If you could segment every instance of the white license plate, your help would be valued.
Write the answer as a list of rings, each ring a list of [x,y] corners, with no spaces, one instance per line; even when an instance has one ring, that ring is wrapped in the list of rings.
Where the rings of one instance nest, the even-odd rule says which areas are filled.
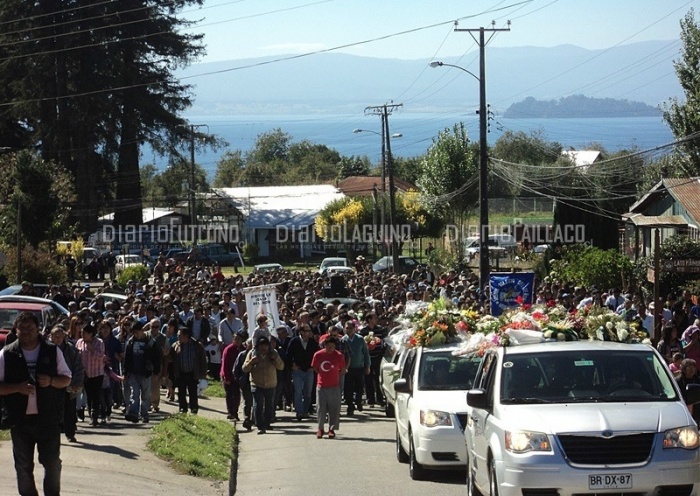
[[[632,482],[632,474],[608,474],[602,475],[589,475],[589,489],[593,490],[602,489],[628,489],[633,487]]]

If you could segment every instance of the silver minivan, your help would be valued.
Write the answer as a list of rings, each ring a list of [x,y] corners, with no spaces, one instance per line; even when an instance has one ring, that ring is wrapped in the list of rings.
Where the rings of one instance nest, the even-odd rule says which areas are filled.
[[[486,353],[475,379],[474,388],[467,393],[467,425],[465,430],[468,494],[482,493],[494,496],[605,494],[665,495],[689,496],[697,494],[700,487],[700,465],[698,429],[664,360],[654,348],[641,344],[627,344],[596,341],[547,343],[493,348]],[[700,391],[691,387],[686,394],[689,404],[700,400]]]

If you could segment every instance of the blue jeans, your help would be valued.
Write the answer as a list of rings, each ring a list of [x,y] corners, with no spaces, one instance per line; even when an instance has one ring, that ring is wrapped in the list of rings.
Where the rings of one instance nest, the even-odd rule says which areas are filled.
[[[37,447],[39,462],[43,465],[45,472],[43,487],[43,491],[46,496],[58,496],[60,492],[61,469],[62,465],[60,457],[60,426],[40,426],[27,418],[24,424],[12,428],[11,433],[13,452],[19,494],[23,496],[39,496],[34,479],[34,448]]]
[[[252,388],[254,416],[255,423],[258,430],[266,430],[269,428],[274,416],[275,410],[275,392],[276,388],[260,388],[252,385]]]
[[[150,396],[151,386],[151,378],[143,375],[129,374],[129,378],[128,380],[131,391],[131,397],[128,411],[130,415],[138,417],[140,412],[142,419],[149,419]]]
[[[308,369],[307,371],[297,370],[293,370],[292,372],[294,391],[294,404],[296,415],[307,415],[311,404],[311,399],[314,383],[314,373],[313,369]]]

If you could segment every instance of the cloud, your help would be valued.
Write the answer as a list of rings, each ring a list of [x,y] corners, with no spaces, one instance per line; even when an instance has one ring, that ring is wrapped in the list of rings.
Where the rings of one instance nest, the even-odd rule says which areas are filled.
[[[274,44],[259,48],[263,51],[279,53],[304,53],[317,51],[327,48],[323,43],[299,43],[290,42],[286,43]]]

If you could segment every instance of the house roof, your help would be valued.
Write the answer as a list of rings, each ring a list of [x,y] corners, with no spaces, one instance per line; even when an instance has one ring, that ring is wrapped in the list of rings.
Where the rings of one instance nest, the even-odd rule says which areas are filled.
[[[315,218],[322,209],[331,202],[345,196],[334,185],[304,185],[297,186],[252,187],[222,188],[214,190],[219,196],[228,198],[231,203],[243,214],[246,219],[245,226],[252,228],[273,228],[278,227],[297,228],[306,227],[314,223]]]
[[[630,212],[622,216],[632,220],[632,216],[642,214],[649,206],[660,198],[666,195],[670,195],[677,202],[682,205],[696,226],[700,226],[700,177],[691,177],[687,178],[671,178],[663,179],[654,185],[643,197],[630,207]],[[636,221],[635,225],[643,225],[636,223],[642,221]],[[667,217],[678,217],[676,216],[664,216]],[[689,224],[686,220],[685,225]]]
[[[351,176],[341,180],[338,184],[338,189],[347,196],[369,196],[372,194],[375,184],[378,191],[382,191],[382,178],[377,176]],[[400,191],[406,192],[412,190],[417,190],[416,186],[395,176],[394,181],[395,188]],[[386,189],[388,192],[389,186],[389,182],[387,177],[386,182]]]
[[[596,150],[566,150],[562,151],[562,155],[566,156],[572,160],[576,166],[586,166],[592,164],[600,158],[601,152]]]
[[[663,216],[647,216],[637,213],[636,214],[626,215],[628,214],[623,215],[623,220],[628,220],[636,226],[641,227],[674,227],[687,226],[688,223],[684,217],[679,215]]]

